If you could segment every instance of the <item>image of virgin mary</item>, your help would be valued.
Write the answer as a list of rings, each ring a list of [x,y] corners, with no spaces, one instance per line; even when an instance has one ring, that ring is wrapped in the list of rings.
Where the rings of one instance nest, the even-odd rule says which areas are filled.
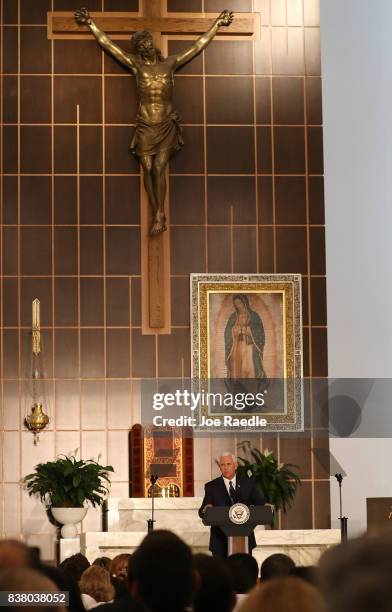
[[[265,335],[263,323],[257,312],[251,309],[247,295],[243,294],[237,294],[232,297],[234,311],[230,316],[227,322],[224,333],[225,345],[225,359],[227,370],[227,384],[232,392],[253,392],[264,391],[268,386],[268,380],[263,363],[263,355],[265,343]]]

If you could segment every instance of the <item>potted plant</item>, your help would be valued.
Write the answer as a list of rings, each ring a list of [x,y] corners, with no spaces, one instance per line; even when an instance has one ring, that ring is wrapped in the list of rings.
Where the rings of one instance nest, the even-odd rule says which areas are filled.
[[[29,496],[39,496],[42,502],[58,522],[63,524],[61,535],[65,538],[72,538],[76,536],[77,532],[75,524],[83,520],[88,509],[84,504],[88,501],[93,507],[101,505],[109,491],[110,484],[109,473],[114,471],[112,466],[103,466],[91,459],[87,460],[78,460],[73,456],[60,455],[56,460],[38,464],[34,472],[26,476],[23,480]]]
[[[272,451],[265,450],[263,454],[258,448],[252,448],[249,441],[244,441],[238,445],[238,448],[244,452],[247,457],[238,457],[239,464],[238,468],[238,472],[255,478],[256,484],[266,501],[274,506],[275,510],[275,517],[277,516],[276,511],[283,510],[284,512],[292,506],[296,491],[301,482],[299,476],[292,468],[297,468],[298,466],[291,464],[279,464]]]

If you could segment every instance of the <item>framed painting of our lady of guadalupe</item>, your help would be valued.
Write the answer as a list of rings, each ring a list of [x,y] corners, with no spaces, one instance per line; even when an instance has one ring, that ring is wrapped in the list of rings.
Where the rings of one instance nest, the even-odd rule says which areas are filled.
[[[303,431],[301,276],[296,274],[245,275],[231,274],[192,274],[191,280],[192,340],[192,371],[193,387],[198,386],[202,399],[199,418],[201,424],[214,421],[217,429],[252,430],[260,424],[263,431]]]

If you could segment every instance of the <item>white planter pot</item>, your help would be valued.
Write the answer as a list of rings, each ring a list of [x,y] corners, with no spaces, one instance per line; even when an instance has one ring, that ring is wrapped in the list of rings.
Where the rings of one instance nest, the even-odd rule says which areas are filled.
[[[78,532],[76,526],[76,524],[82,521],[85,517],[87,513],[88,507],[76,508],[68,508],[52,507],[51,510],[52,514],[56,521],[63,524],[63,527],[61,529],[61,533],[62,537],[68,539],[77,537]]]

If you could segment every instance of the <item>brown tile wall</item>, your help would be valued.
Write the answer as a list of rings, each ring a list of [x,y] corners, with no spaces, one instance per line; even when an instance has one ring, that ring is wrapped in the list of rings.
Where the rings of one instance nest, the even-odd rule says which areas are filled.
[[[189,375],[189,272],[299,272],[303,275],[304,375],[327,377],[325,257],[321,93],[318,0],[227,0],[224,7],[236,11],[260,10],[262,27],[259,40],[218,40],[175,76],[175,103],[183,118],[186,147],[170,163],[172,336],[142,336],[140,314],[140,205],[138,164],[128,154],[137,104],[135,84],[131,76],[89,40],[47,40],[46,10],[74,10],[69,0],[2,0],[2,146],[1,321],[3,397],[6,384],[23,380],[23,341],[30,325],[30,301],[36,296],[42,301],[46,371],[54,375],[55,396],[61,405],[65,379],[96,381],[106,390],[110,380]],[[286,440],[277,435],[262,443],[275,450],[280,460],[298,464],[304,481],[292,510],[281,522],[284,527],[325,527],[329,525],[329,475],[320,472],[313,457],[313,429],[317,424],[307,403],[308,434]],[[169,11],[219,11],[223,3],[213,0],[168,0]],[[84,0],[89,10],[137,10],[137,0]],[[168,51],[174,54],[190,42],[168,37]],[[82,399],[82,383],[75,386]],[[130,42],[119,42],[126,50]]]

